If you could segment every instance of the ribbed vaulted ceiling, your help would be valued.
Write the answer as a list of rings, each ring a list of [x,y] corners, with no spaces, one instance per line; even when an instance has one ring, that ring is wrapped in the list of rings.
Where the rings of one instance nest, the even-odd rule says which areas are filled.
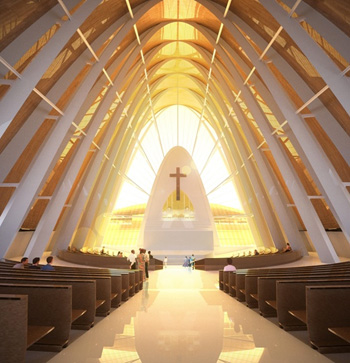
[[[229,170],[248,212],[254,213],[254,223],[262,241],[268,239],[279,248],[287,241],[305,252],[306,247],[298,232],[305,231],[323,261],[337,261],[337,256],[326,230],[341,230],[346,245],[350,240],[350,123],[349,80],[350,40],[350,9],[348,1],[242,0],[151,0],[147,1],[111,0],[4,1],[0,1],[0,71],[0,152],[0,209],[1,257],[9,254],[20,228],[36,231],[22,252],[35,256],[49,248],[62,248],[67,246],[79,230],[91,228],[102,213],[111,213],[121,184],[120,179],[130,159],[135,140],[146,125],[155,122],[159,112],[172,105],[185,106],[197,113],[201,122],[207,122],[219,137]]]

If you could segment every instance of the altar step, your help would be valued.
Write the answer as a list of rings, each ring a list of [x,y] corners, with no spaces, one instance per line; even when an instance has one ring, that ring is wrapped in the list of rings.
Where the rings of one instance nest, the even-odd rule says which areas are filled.
[[[153,254],[153,257],[162,261],[163,261],[165,256],[169,257],[168,258],[168,265],[183,265],[185,258],[185,256],[189,257],[192,255],[169,255],[161,254],[163,255]],[[198,260],[205,258],[205,255],[195,255],[195,259]]]

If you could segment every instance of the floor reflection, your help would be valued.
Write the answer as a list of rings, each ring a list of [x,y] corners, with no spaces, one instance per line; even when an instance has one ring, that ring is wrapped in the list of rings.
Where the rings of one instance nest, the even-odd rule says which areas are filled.
[[[281,329],[274,323],[258,315],[256,311],[252,310],[221,291],[217,289],[218,272],[191,271],[184,268],[169,268],[165,270],[152,272],[143,289],[126,303],[98,322],[93,329],[83,334],[63,351],[55,356],[50,362],[111,362],[174,363],[184,362],[188,363],[243,362],[330,362],[327,358],[314,351],[306,344]]]

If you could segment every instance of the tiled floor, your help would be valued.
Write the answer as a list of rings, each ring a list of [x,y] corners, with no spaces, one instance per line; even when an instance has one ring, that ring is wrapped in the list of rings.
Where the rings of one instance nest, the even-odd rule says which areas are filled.
[[[279,328],[275,319],[265,319],[254,310],[250,309],[218,289],[218,272],[193,271],[181,267],[169,266],[168,269],[151,272],[149,281],[145,282],[144,289],[105,318],[99,318],[93,328],[86,332],[72,330],[71,344],[60,353],[34,352],[27,352],[27,362],[46,362],[59,363],[74,362],[167,363],[258,362],[299,362],[315,363],[330,362],[350,362],[350,354],[341,354],[321,355],[307,345],[307,332],[288,333]]]

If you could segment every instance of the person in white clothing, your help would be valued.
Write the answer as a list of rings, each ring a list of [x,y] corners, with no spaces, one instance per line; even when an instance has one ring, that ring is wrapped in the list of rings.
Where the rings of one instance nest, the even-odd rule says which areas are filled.
[[[227,262],[228,264],[224,267],[224,271],[231,271],[235,272],[236,271],[236,267],[232,265],[232,258],[227,258]]]
[[[136,255],[134,250],[131,250],[131,252],[128,257],[127,259],[130,263],[130,267],[128,268],[132,269],[136,269]]]
[[[167,264],[168,260],[167,256],[165,256],[163,262],[163,268],[167,268]]]

